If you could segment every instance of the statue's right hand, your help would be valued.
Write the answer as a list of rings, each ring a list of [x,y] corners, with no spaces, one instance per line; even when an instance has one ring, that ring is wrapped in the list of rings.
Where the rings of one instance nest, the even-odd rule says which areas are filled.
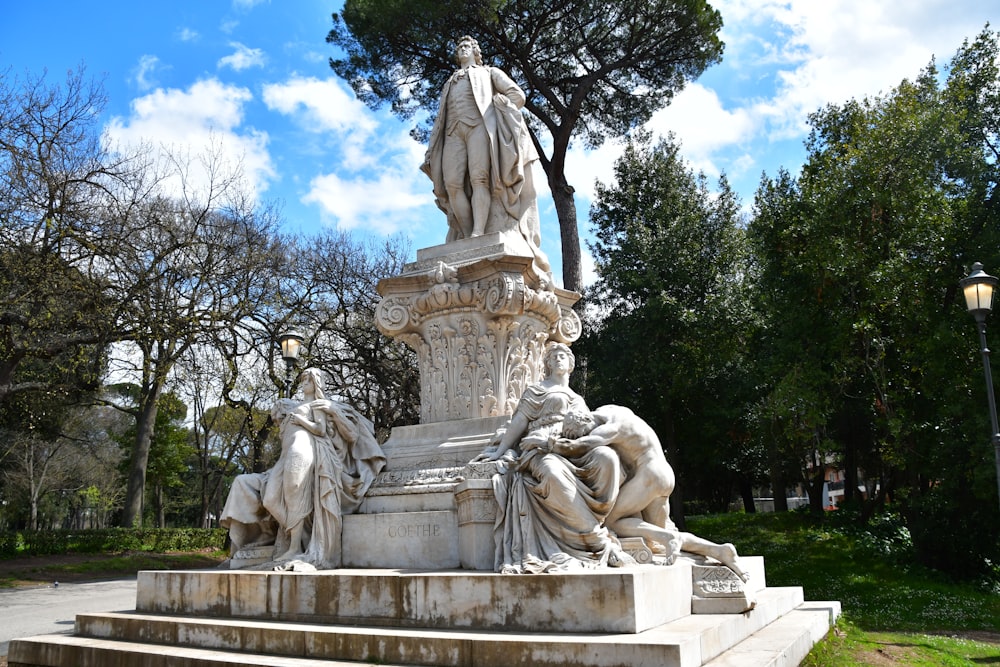
[[[472,460],[473,463],[478,462],[486,462],[495,460],[499,458],[497,454],[497,447],[488,447]]]
[[[488,443],[488,446],[496,448],[501,442],[506,434],[507,430],[506,427],[500,427],[491,437]]]

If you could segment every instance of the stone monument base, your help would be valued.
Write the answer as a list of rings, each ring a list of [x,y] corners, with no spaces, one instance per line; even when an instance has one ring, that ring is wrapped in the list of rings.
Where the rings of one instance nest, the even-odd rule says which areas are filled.
[[[415,569],[458,569],[494,571],[494,550],[493,531],[497,507],[491,480],[497,469],[495,463],[469,464],[470,460],[484,449],[495,431],[509,419],[504,416],[397,427],[383,447],[388,459],[386,469],[378,475],[357,512],[343,517],[343,562],[345,567]]]
[[[385,570],[341,570],[313,573],[222,571],[143,572],[139,574],[136,612],[78,615],[74,636],[54,635],[11,641],[8,658],[10,667],[104,665],[127,667],[179,667],[240,664],[309,667],[340,661],[375,662],[379,664],[508,667],[514,665],[545,665],[702,667],[796,665],[826,633],[839,613],[839,602],[804,603],[801,587],[757,589],[755,607],[743,613],[691,614],[697,602],[691,583],[695,564],[684,562],[668,567],[649,566],[543,575]],[[747,563],[763,585],[763,559],[749,557]]]

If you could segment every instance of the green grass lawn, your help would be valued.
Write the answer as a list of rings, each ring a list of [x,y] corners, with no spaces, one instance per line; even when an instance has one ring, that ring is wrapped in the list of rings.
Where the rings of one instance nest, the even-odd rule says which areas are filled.
[[[816,520],[803,513],[784,513],[715,515],[689,518],[687,530],[714,541],[734,543],[742,555],[764,555],[768,586],[802,586],[806,600],[840,600],[844,613],[833,632],[813,650],[803,664],[816,667],[868,665],[961,666],[1000,665],[1000,642],[1000,626],[1000,593],[993,582],[957,583],[911,562],[906,532],[888,520],[863,531],[834,516]]]

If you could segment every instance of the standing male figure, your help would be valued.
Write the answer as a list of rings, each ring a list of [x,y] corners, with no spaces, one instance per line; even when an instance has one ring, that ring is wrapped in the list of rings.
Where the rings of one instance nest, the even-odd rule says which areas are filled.
[[[479,236],[486,233],[516,229],[528,243],[540,268],[549,272],[549,263],[539,249],[540,240],[537,202],[531,170],[538,156],[521,112],[526,100],[524,91],[500,68],[484,66],[478,42],[470,36],[463,36],[456,47],[456,59],[459,66],[442,88],[438,113],[431,135],[422,170],[431,178],[437,204],[447,215],[449,227],[446,242]]]

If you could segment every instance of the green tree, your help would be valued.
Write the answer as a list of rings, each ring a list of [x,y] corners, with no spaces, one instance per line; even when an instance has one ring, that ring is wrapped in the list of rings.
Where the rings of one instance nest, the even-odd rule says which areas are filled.
[[[681,501],[682,493],[717,501],[717,508],[724,509],[741,474],[752,484],[756,464],[746,459],[747,426],[743,410],[750,385],[745,349],[753,321],[745,295],[748,264],[737,197],[722,178],[717,197],[710,192],[704,175],[695,175],[679,156],[677,144],[664,139],[655,144],[642,140],[630,142],[615,168],[615,184],[600,187],[591,215],[597,241],[591,246],[596,260],[598,280],[587,296],[595,314],[577,348],[587,357],[586,397],[591,404],[619,403],[630,407],[655,428],[680,479],[674,500]],[[683,525],[682,502],[672,503],[675,521]]]
[[[241,405],[223,404],[206,410],[195,408],[198,415],[196,432],[197,466],[195,471],[197,475],[198,496],[200,500],[199,514],[201,527],[212,527],[211,517],[218,517],[233,476],[241,472],[261,472],[272,466],[280,451],[280,446],[275,446],[274,432],[268,411],[253,407],[248,414]],[[275,394],[272,390],[268,395],[272,400]]]
[[[182,425],[187,413],[187,407],[176,393],[167,391],[159,395],[155,423],[151,439],[146,473],[147,491],[142,507],[152,516],[155,526],[162,528],[167,526],[167,512],[170,492],[182,486],[184,474],[188,468],[193,449],[189,443],[189,430]],[[138,404],[141,388],[134,384],[124,384],[113,387],[119,398],[116,405]],[[115,438],[124,452],[129,452],[134,445],[138,425],[134,420],[130,426]],[[122,471],[127,474],[130,465],[128,456],[122,460]]]
[[[396,275],[401,271],[409,250],[408,245],[399,238],[390,239],[381,244],[363,244],[340,232],[324,232],[306,240],[298,253],[299,273],[303,278],[303,298],[297,314],[299,327],[307,332],[308,363],[326,370],[333,382],[329,390],[371,418],[379,438],[384,440],[394,427],[419,422],[419,378],[415,354],[410,348],[379,333],[375,325],[375,313],[379,300],[377,284],[381,278]]]
[[[9,423],[0,431],[3,443],[2,471],[0,475],[0,493],[6,502],[4,513],[9,521],[32,529],[79,525],[84,522],[95,524],[105,521],[118,496],[119,480],[117,475],[118,449],[109,436],[118,425],[98,408],[75,406],[62,402],[60,397],[37,392],[18,392],[15,404],[26,401],[31,404],[21,412],[22,421],[13,429]],[[102,506],[86,506],[78,494],[90,487]]]
[[[187,407],[177,395],[169,392],[161,395],[147,469],[147,478],[150,488],[155,525],[160,528],[167,528],[167,512],[171,492],[183,486],[183,478],[194,450],[189,443],[190,431],[182,425],[187,413]]]
[[[797,181],[784,173],[761,184],[750,229],[760,266],[759,299],[766,321],[757,347],[769,371],[762,384],[770,389],[760,411],[762,431],[774,439],[778,462],[800,471],[817,511],[823,465],[831,463],[844,467],[848,494],[857,489],[857,468],[872,482],[863,517],[891,498],[901,500],[920,554],[931,564],[955,567],[960,552],[988,558],[997,548],[995,530],[974,546],[957,527],[974,517],[980,525],[995,525],[996,492],[982,483],[992,470],[992,453],[976,429],[988,432],[980,420],[962,417],[976,374],[973,330],[957,301],[957,282],[975,258],[997,262],[997,106],[997,35],[986,31],[956,54],[943,86],[934,63],[884,96],[828,107],[812,115],[807,161]],[[982,559],[960,566],[967,572],[983,568]]]
[[[541,157],[560,223],[564,287],[582,290],[581,256],[574,191],[565,174],[567,152],[574,137],[596,147],[609,137],[620,136],[648,120],[653,112],[668,104],[677,91],[721,58],[723,46],[717,35],[723,23],[720,14],[704,1],[650,0],[613,2],[533,0],[491,0],[419,2],[348,0],[341,13],[333,15],[334,26],[326,40],[342,49],[346,56],[330,60],[333,70],[351,84],[360,99],[375,109],[386,101],[397,114],[408,119],[421,109],[436,114],[441,86],[454,69],[454,43],[465,33],[478,38],[486,61],[508,72],[525,89],[532,137]],[[433,117],[414,134],[423,139]]]

